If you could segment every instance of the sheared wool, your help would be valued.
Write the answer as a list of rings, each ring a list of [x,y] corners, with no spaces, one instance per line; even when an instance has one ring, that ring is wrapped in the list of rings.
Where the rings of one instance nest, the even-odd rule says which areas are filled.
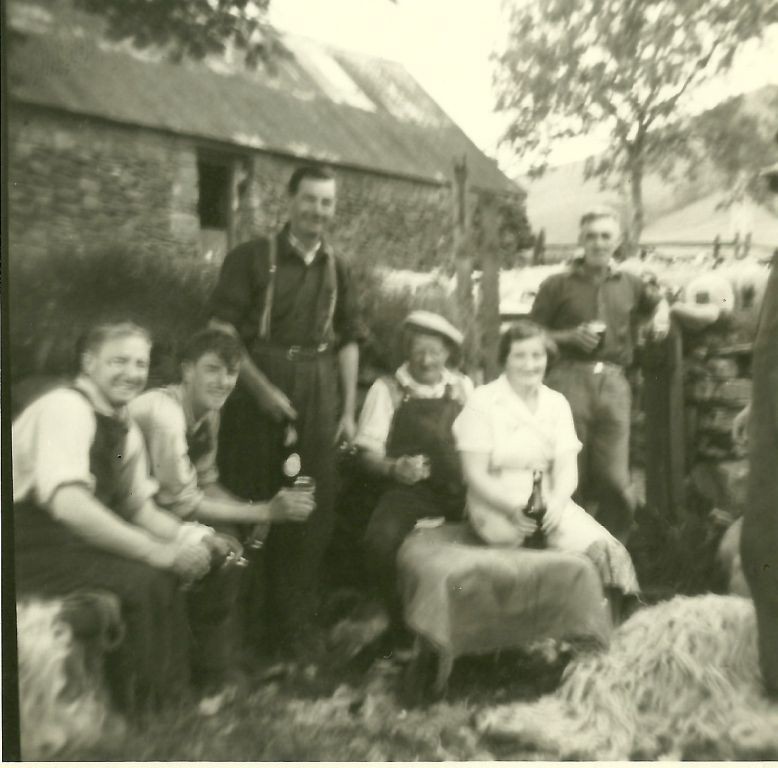
[[[620,760],[669,758],[742,759],[778,759],[778,704],[765,698],[758,662],[755,617],[752,601],[741,597],[712,595],[678,597],[637,612],[615,632],[609,650],[580,657],[566,671],[560,688],[532,703],[520,703],[487,709],[478,716],[478,729],[487,737],[510,741],[523,748],[534,747],[562,759]]]
[[[28,600],[17,603],[17,629],[21,743],[23,760],[46,760],[65,755],[71,750],[89,748],[102,739],[118,736],[123,731],[124,723],[111,709],[99,670],[100,665],[86,658],[86,650],[74,637],[71,627],[62,619],[63,601]]]

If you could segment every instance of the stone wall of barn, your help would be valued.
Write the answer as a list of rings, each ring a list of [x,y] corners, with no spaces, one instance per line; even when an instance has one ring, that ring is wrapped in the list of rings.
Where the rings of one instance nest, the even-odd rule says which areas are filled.
[[[190,146],[182,139],[142,129],[123,127],[57,112],[15,105],[9,114],[8,165],[9,192],[8,199],[10,258],[24,258],[59,250],[81,250],[128,243],[161,255],[177,256],[195,254],[198,240],[196,160]]]
[[[230,158],[237,170],[233,238],[234,244],[278,226],[285,218],[285,184],[297,163],[296,159],[236,148],[208,146],[191,138],[18,104],[9,113],[9,240],[12,258],[23,258],[57,249],[81,250],[126,242],[164,257],[200,258],[197,156],[204,148]],[[429,269],[450,259],[452,205],[449,187],[348,169],[338,169],[339,189],[337,221],[332,233],[335,246],[347,257],[399,268]]]

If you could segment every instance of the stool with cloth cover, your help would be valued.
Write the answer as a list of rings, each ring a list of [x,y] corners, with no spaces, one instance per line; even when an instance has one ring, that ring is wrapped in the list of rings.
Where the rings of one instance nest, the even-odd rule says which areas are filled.
[[[566,552],[488,546],[479,541],[466,523],[450,523],[435,528],[417,529],[407,538],[398,554],[399,588],[403,605],[405,622],[417,638],[416,654],[432,649],[437,656],[437,674],[431,690],[439,696],[443,691],[456,658],[463,655],[487,653],[524,646],[536,640],[586,637],[606,645],[612,630],[610,609],[595,567],[586,556]]]

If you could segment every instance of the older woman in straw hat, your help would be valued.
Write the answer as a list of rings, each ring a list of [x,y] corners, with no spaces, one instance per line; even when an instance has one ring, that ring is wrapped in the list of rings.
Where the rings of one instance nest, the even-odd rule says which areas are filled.
[[[385,489],[368,523],[365,539],[368,572],[389,611],[394,639],[398,640],[402,629],[401,610],[397,593],[395,564],[397,553],[405,538],[421,518],[442,517],[451,520],[460,519],[464,508],[464,486],[451,428],[473,386],[466,376],[448,367],[452,357],[460,351],[463,334],[442,316],[428,311],[413,311],[403,322],[405,361],[393,375],[379,378],[368,392],[362,412],[355,441],[364,467],[372,475],[383,480]]]

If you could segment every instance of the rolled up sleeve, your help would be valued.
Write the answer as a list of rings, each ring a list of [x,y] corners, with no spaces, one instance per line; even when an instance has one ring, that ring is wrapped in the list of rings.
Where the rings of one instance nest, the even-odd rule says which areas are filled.
[[[552,275],[542,282],[533,303],[530,313],[530,318],[535,322],[544,327],[549,329],[553,328],[554,317],[556,313],[559,299],[559,292],[561,284],[558,275]]]
[[[358,447],[371,451],[382,456],[386,454],[386,445],[394,413],[394,408],[389,390],[385,382],[378,378],[373,384],[368,392],[360,415],[355,442]]]
[[[367,339],[367,330],[362,321],[352,274],[348,266],[338,259],[336,263],[336,271],[338,283],[338,293],[333,320],[333,325],[336,335],[338,348],[350,343],[359,343]]]
[[[560,396],[555,406],[557,418],[555,434],[555,443],[554,452],[557,457],[567,454],[572,453],[578,454],[582,448],[582,444],[578,437],[576,432],[571,408],[568,401],[564,396]]]
[[[259,242],[253,241],[239,246],[227,254],[222,265],[217,283],[211,297],[210,307],[211,317],[232,324],[241,334],[246,325],[247,317],[251,312],[256,301],[256,272]]]
[[[57,490],[66,485],[82,485],[91,491],[95,490],[95,479],[90,470],[90,450],[95,435],[96,423],[94,412],[80,394],[64,391],[53,393],[40,401],[34,411],[22,416],[28,420],[20,425],[20,439],[30,440],[26,452],[28,466],[20,467],[29,495],[42,505],[49,506]]]
[[[203,494],[199,488],[197,472],[189,457],[186,436],[186,421],[181,407],[165,394],[151,391],[141,396],[129,407],[144,439],[150,465],[149,469],[156,480],[155,497],[156,503],[182,518],[188,518],[201,502]]]

